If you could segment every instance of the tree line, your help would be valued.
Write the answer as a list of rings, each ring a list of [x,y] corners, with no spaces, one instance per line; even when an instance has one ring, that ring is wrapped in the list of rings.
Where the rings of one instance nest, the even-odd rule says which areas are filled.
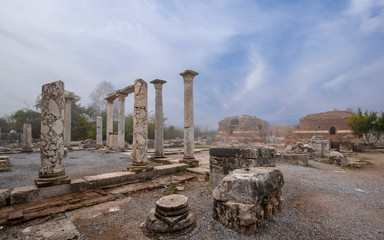
[[[101,82],[90,95],[92,102],[89,106],[82,106],[80,103],[81,98],[73,92],[66,91],[65,96],[73,98],[71,105],[71,140],[76,141],[88,139],[96,139],[96,117],[101,116],[103,120],[103,138],[105,141],[106,123],[106,104],[104,99],[108,93],[113,92],[113,88],[110,82]],[[40,138],[41,116],[41,94],[35,100],[34,109],[27,107],[18,110],[11,114],[0,117],[0,121],[1,133],[10,132],[12,129],[22,133],[23,123],[30,123],[32,128],[32,137],[36,139]],[[183,138],[184,133],[183,129],[178,128],[173,125],[169,125],[165,124],[167,119],[164,116],[164,139],[168,139]],[[125,116],[125,140],[132,143],[133,131],[133,114],[130,113]],[[149,113],[148,122],[148,139],[155,139],[155,117],[153,113]],[[207,130],[203,131],[197,126],[195,129],[195,137],[206,136],[214,136],[216,132]],[[114,132],[117,132],[117,121],[114,121],[113,126]],[[117,113],[116,104],[114,108],[115,116]]]

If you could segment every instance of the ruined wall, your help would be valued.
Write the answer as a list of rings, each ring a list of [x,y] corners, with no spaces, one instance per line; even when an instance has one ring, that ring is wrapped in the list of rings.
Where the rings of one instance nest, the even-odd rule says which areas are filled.
[[[269,123],[265,121],[254,116],[244,115],[239,116],[234,116],[225,118],[219,122],[219,127],[218,132],[214,139],[215,142],[230,143],[263,143],[267,142],[267,138],[270,134],[270,128]]]
[[[336,111],[331,111],[320,113],[306,115],[306,116],[300,119],[300,124],[295,126],[291,134],[287,138],[287,143],[291,140],[304,140],[309,139],[316,135],[326,137],[336,141],[341,140],[356,140],[352,133],[352,131],[347,122],[347,117],[352,113],[348,111],[342,111],[334,110]]]
[[[271,136],[275,137],[278,141],[282,141],[292,132],[293,128],[291,126],[284,124],[276,124],[272,126],[271,131]]]

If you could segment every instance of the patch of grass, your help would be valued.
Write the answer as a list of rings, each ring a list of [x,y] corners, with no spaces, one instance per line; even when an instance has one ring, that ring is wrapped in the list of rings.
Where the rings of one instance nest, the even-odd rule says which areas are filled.
[[[327,158],[327,157],[324,153],[323,155],[322,153],[321,158]]]
[[[355,155],[356,154],[349,153],[344,155],[347,157],[354,157]]]
[[[367,165],[372,165],[374,164],[366,160],[361,159],[357,162],[364,163]]]
[[[210,148],[210,146],[204,145],[198,145],[200,146],[195,146],[194,149],[205,149]]]
[[[324,160],[320,160],[320,162],[327,164],[331,164],[331,162],[327,159],[322,159]]]
[[[354,165],[346,166],[342,167],[343,169],[352,170],[357,170],[361,168],[361,166],[360,165],[352,164]]]
[[[51,214],[48,216],[48,220],[52,220],[58,217],[60,217],[56,214]]]
[[[163,184],[158,187],[161,189],[166,188],[166,186],[164,186]]]
[[[171,185],[170,188],[171,191],[173,191],[173,194],[178,194],[177,186],[175,185]]]
[[[152,178],[150,177],[146,177],[146,181],[152,181]]]

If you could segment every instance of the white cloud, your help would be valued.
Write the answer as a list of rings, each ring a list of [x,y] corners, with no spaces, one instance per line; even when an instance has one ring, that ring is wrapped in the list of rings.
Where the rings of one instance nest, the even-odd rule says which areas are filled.
[[[357,19],[360,23],[360,30],[364,33],[369,34],[367,33],[378,32],[384,33],[384,0],[351,0],[348,8],[345,13],[346,15]]]

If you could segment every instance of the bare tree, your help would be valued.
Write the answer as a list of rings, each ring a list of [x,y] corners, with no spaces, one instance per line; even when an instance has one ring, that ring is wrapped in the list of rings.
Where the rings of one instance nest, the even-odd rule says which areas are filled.
[[[97,85],[97,86],[90,95],[91,102],[90,107],[94,109],[96,116],[101,116],[101,112],[106,112],[106,102],[105,97],[106,99],[107,95],[115,91],[115,89],[112,84],[111,82],[103,81]],[[117,113],[117,102],[114,102],[113,111],[115,116]]]

